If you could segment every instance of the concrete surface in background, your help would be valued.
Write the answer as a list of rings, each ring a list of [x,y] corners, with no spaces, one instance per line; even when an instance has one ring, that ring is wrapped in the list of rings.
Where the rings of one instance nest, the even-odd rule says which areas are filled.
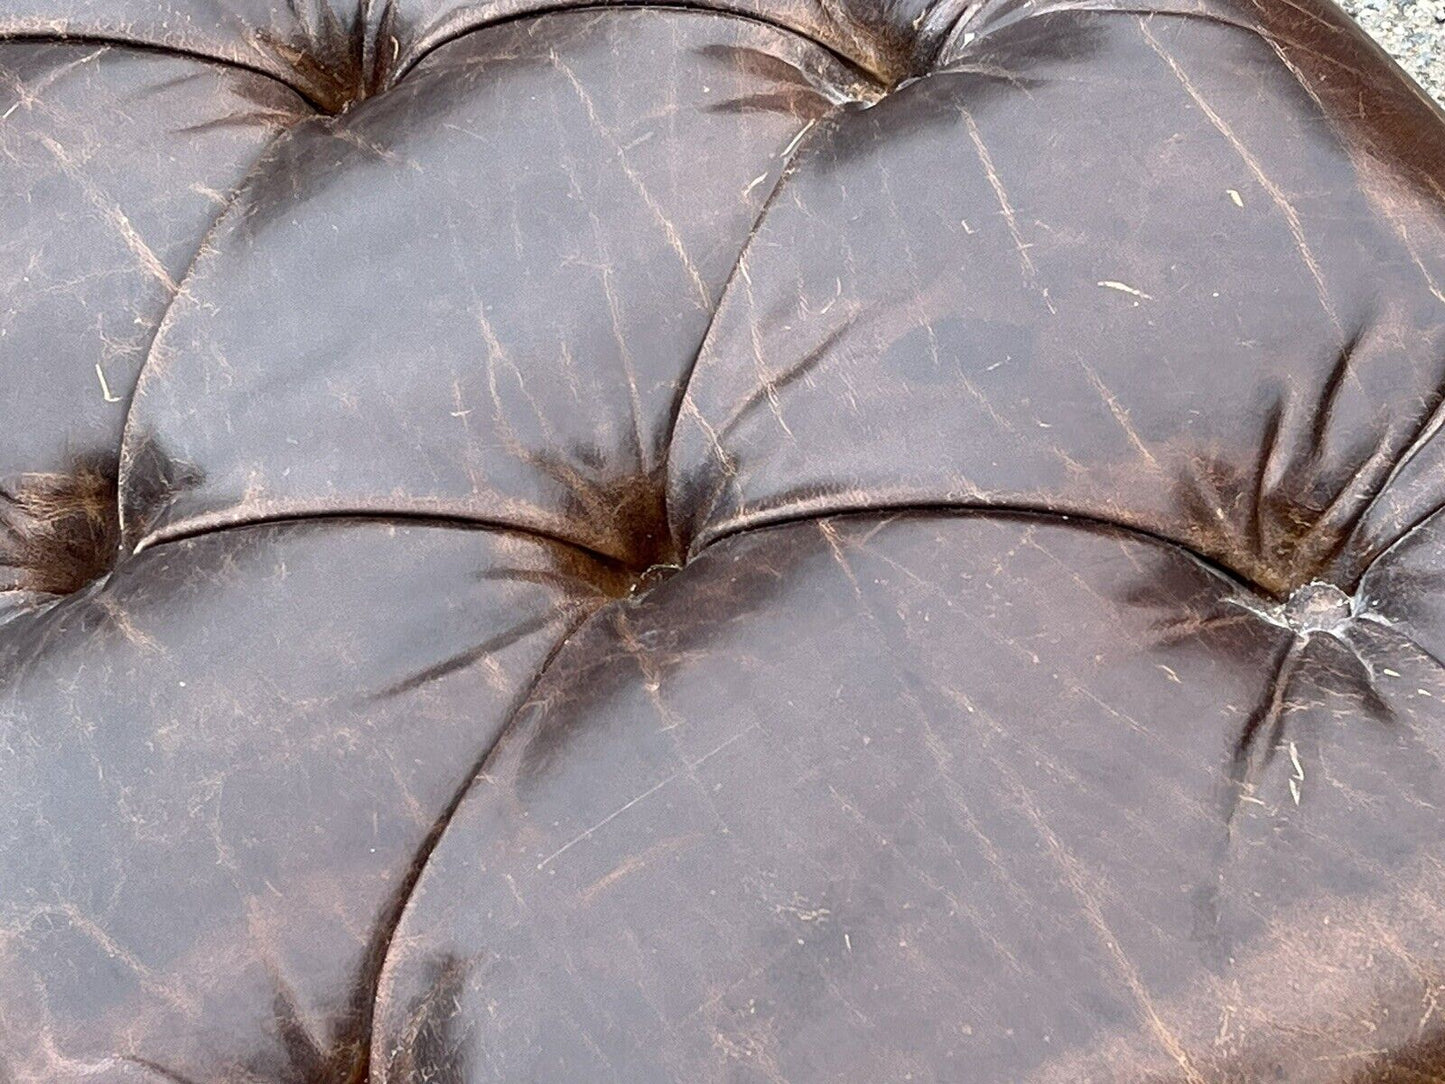
[[[1407,72],[1440,102],[1445,106],[1445,0],[1343,0],[1342,5],[1401,65]]]

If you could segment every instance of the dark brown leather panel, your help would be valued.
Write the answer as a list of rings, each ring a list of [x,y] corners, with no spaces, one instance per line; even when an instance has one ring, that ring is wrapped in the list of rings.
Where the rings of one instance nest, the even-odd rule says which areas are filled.
[[[0,37],[81,39],[147,45],[249,68],[289,84],[324,112],[338,113],[399,83],[428,53],[457,37],[516,19],[526,20],[552,12],[615,9],[695,10],[768,25],[815,41],[848,63],[890,85],[928,69],[968,7],[962,0],[688,0],[668,3],[634,0],[364,0],[351,4],[321,0],[289,0],[284,4],[237,0],[32,0],[22,7],[0,12]]]
[[[404,75],[410,58],[424,54],[439,42],[499,20],[530,16],[561,8],[645,6],[680,7],[731,14],[789,29],[818,43],[890,86],[927,70],[970,6],[965,0],[779,0],[687,0],[680,4],[600,4],[593,0],[462,0],[401,0],[395,5],[396,23],[403,28],[397,72]]]
[[[639,601],[605,608],[565,647],[477,780],[409,905],[383,979],[372,1080],[686,1080],[914,1079],[924,1081],[1344,1080],[1385,1060],[1369,1051],[1437,1040],[1423,967],[1443,932],[1433,857],[1441,789],[1436,706],[1445,677],[1405,643],[1328,606],[1282,611],[1175,549],[1111,531],[1044,518],[919,516],[828,519],[727,538]]]
[[[177,57],[100,45],[0,43],[0,92],[6,197],[0,204],[0,282],[7,304],[0,330],[0,595],[5,590],[64,592],[84,584],[111,564],[116,543],[115,486],[117,452],[133,386],[153,336],[209,226],[268,140],[308,111],[297,97],[271,80]]]
[[[988,59],[990,31],[1049,11],[1090,10],[1186,16],[1240,27],[1260,35],[1315,101],[1354,167],[1357,188],[1398,243],[1392,246],[1405,276],[1418,275],[1431,295],[1445,305],[1445,218],[1439,209],[1445,196],[1445,141],[1438,134],[1445,114],[1413,81],[1401,78],[1397,65],[1333,5],[1320,3],[1261,3],[1214,0],[1135,5],[1126,0],[1063,0],[1046,4],[989,3],[975,6],[958,24],[952,40],[936,59],[940,67],[967,62],[970,55]],[[1386,482],[1375,487],[1346,542],[1330,558],[1324,574],[1348,580],[1438,506],[1440,498],[1432,479],[1440,468],[1438,443],[1432,440],[1442,419],[1439,408],[1425,416],[1411,443],[1397,458]],[[1186,80],[1186,71],[1176,62],[1173,69]]]
[[[644,568],[672,553],[661,510],[663,457],[683,375],[690,366],[745,238],[802,128],[867,87],[820,49],[774,29],[706,13],[617,11],[557,15],[472,34],[434,53],[399,88],[340,117],[295,128],[277,145],[224,222],[155,347],[136,399],[128,436],[123,502],[131,545],[235,522],[333,512],[440,514],[543,531]],[[640,67],[656,71],[643,85],[632,77]]]
[[[1211,20],[1071,10],[1032,18],[989,33],[978,52],[863,111],[842,114],[807,144],[743,261],[748,274],[724,301],[680,415],[670,506],[682,539],[694,549],[721,534],[796,515],[893,505],[992,505],[1061,511],[1127,524],[1193,547],[1275,593],[1326,571],[1356,519],[1421,433],[1432,429],[1445,372],[1445,249],[1412,247],[1361,188],[1356,164],[1323,109],[1260,35]],[[1416,197],[1410,220],[1415,239],[1445,236],[1445,202]],[[1397,157],[1445,153],[1442,125],[1396,147]],[[1041,149],[1068,169],[1039,168]],[[1331,570],[1350,583],[1362,568]]]
[[[1192,546],[1272,591],[1286,591],[1325,569],[1359,514],[1435,414],[1445,365],[1442,250],[1413,250],[1361,191],[1354,162],[1320,108],[1261,36],[1205,19],[1064,11],[993,31],[979,56],[911,85],[864,113],[845,114],[811,142],[744,259],[750,279],[725,299],[679,418],[672,511],[690,545],[773,518],[891,504],[985,504],[1055,510],[1124,523]],[[1411,230],[1440,237],[1445,209],[1417,201]],[[1039,132],[1069,169],[1037,169]],[[851,214],[833,230],[818,230],[818,220],[845,198]],[[1444,126],[1425,135],[1426,154],[1445,145]],[[921,431],[932,454],[917,454]]]
[[[1361,582],[1357,605],[1362,616],[1412,642],[1438,665],[1445,665],[1445,597],[1442,593],[1442,570],[1445,566],[1445,542],[1445,520],[1437,513],[1413,527],[1375,562]]]
[[[451,804],[557,642],[588,612],[627,586],[613,571],[564,547],[521,535],[430,526],[332,521],[230,531],[167,545],[128,561],[103,585],[0,627],[0,1012],[0,1080],[52,1084],[129,1079],[130,1068],[153,1066],[171,1081],[346,1081],[363,1071],[375,975],[412,873]]]
[[[1426,147],[1408,151],[1414,135],[1440,118],[1440,108],[1419,85],[1408,78],[1385,50],[1336,5],[1315,0],[1295,0],[1289,3],[1266,3],[1253,0],[1159,0],[1147,4],[1131,0],[987,0],[970,6],[953,24],[948,41],[934,52],[934,68],[946,68],[976,53],[991,32],[1044,14],[1065,11],[1114,11],[1148,17],[1184,16],[1240,27],[1262,35],[1297,79],[1324,102],[1334,124],[1350,133],[1351,139],[1367,146],[1406,152],[1427,188],[1439,178],[1424,167],[1439,154]]]
[[[1445,417],[1445,120],[1327,0],[702,1],[681,5],[190,2],[14,0],[0,17],[11,97],[0,113],[8,314],[1,321],[0,449],[14,450],[0,606],[0,1084],[430,1084],[492,1080],[1418,1083],[1445,1075],[1441,985],[1441,422]]]

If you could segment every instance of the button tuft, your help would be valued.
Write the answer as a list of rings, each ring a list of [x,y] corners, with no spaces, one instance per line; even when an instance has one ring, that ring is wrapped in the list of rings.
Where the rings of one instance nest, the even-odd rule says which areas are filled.
[[[1322,582],[1311,582],[1300,587],[1294,591],[1284,606],[1283,615],[1288,626],[1297,633],[1302,635],[1314,632],[1337,632],[1353,615],[1353,604],[1351,598],[1334,585]]]

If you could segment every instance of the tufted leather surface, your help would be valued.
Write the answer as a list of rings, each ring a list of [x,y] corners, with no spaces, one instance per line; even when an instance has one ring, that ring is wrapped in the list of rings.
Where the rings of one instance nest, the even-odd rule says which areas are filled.
[[[700,0],[686,5],[425,0],[338,5],[230,0],[9,0],[0,22],[0,282],[0,1083],[525,1081],[1411,1082],[1445,1079],[1445,518],[1445,117],[1327,0]]]

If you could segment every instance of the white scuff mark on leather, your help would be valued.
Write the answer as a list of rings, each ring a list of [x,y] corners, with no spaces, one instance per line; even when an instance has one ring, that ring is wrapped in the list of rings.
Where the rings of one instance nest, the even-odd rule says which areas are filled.
[[[1097,282],[1097,286],[1121,292],[1143,300],[1155,300],[1152,295],[1127,284],[1116,280],[1105,280]]]
[[[797,132],[793,138],[781,153],[781,157],[786,160],[791,157],[808,133],[816,124],[816,120],[810,120]]]
[[[60,143],[46,135],[40,135],[39,141],[55,159],[64,174],[78,184],[89,203],[115,231],[127,248],[136,259],[141,269],[158,281],[173,295],[179,292],[179,285],[172,277],[163,262],[144,240],[122,208],[97,187],[79,167],[75,160]]]
[[[1295,805],[1299,806],[1301,798],[1301,785],[1305,778],[1304,770],[1301,763],[1295,741],[1291,740],[1288,743],[1288,751],[1295,774],[1288,780],[1290,792]]]
[[[1007,772],[1018,806],[1032,823],[1050,856],[1059,868],[1064,882],[1080,903],[1083,914],[1108,953],[1120,978],[1131,996],[1138,1014],[1160,1046],[1180,1068],[1184,1080],[1191,1084],[1205,1084],[1205,1078],[1195,1065],[1184,1043],[1162,1016],[1139,968],[1127,953],[1120,937],[1108,922],[1102,900],[1091,885],[1087,870],[1058,837],[1029,792],[1012,772]]]
[[[587,839],[626,812],[683,776],[690,775],[699,767],[714,756],[759,728],[760,723],[754,722],[718,745],[697,759],[685,763],[683,767],[665,777],[633,798],[592,826],[576,836],[539,862],[535,868],[539,871],[579,843]]]
[[[592,128],[610,146],[624,175],[662,232],[669,247],[677,257],[699,296],[705,309],[711,309],[714,304],[709,287],[686,249],[681,233],[667,215],[641,176],[628,160],[626,151],[614,132],[602,120],[593,98],[574,71],[553,50],[549,54],[549,62],[567,80],[583,109]]]
[[[1343,333],[1341,323],[1330,302],[1322,270],[1307,241],[1298,212],[1281,188],[1268,175],[1258,161],[1226,121],[1202,95],[1176,60],[1151,32],[1147,18],[1140,17],[1139,24],[1143,37],[1154,52],[1165,62],[1176,79],[1212,125],[1225,139],[1245,164],[1258,182],[1266,190],[1285,219],[1300,257],[1314,282],[1321,306],[1337,331]]]
[[[121,401],[120,397],[113,395],[100,363],[96,361],[95,366],[95,371],[100,384],[105,403],[117,403]]]
[[[1082,368],[1090,382],[1130,442],[1150,466],[1157,471],[1162,471],[1160,465],[1135,427],[1127,409],[1119,402],[1118,398],[1102,379],[1093,367],[1085,364]],[[1140,295],[1147,299],[1149,295]]]
[[[1027,250],[1032,246],[1024,242],[1019,230],[1015,211],[1002,180],[997,171],[975,120],[970,112],[959,107],[970,137],[990,185],[993,190],[1014,243],[1026,278],[1032,285],[1037,270]]]

